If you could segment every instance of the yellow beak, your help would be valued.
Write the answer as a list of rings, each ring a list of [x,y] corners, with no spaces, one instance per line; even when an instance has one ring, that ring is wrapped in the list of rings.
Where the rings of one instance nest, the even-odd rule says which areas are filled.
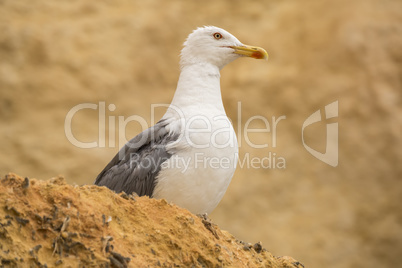
[[[250,46],[246,45],[242,45],[240,46],[230,46],[230,48],[234,49],[234,53],[237,54],[245,56],[250,57],[257,59],[263,59],[268,60],[268,53],[263,48]]]

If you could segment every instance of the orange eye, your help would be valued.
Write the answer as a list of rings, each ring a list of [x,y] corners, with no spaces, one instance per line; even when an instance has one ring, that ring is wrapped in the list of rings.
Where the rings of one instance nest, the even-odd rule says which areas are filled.
[[[218,40],[222,38],[222,34],[221,34],[217,32],[218,33],[215,33],[213,34],[214,38]]]

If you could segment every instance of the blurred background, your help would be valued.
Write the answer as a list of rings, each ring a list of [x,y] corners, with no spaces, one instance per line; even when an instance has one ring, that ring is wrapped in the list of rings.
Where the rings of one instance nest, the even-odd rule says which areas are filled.
[[[1,176],[11,171],[23,176],[45,179],[61,174],[72,184],[90,184],[119,149],[119,140],[129,139],[142,130],[138,122],[129,122],[123,132],[109,125],[136,114],[151,122],[151,104],[171,102],[180,71],[178,63],[182,44],[189,33],[199,26],[214,25],[226,29],[244,43],[265,48],[271,57],[268,62],[249,59],[240,59],[225,67],[221,73],[222,94],[228,116],[232,119],[236,130],[239,122],[242,127],[249,118],[256,115],[268,118],[286,116],[277,126],[277,147],[272,146],[273,133],[253,133],[249,137],[254,144],[269,143],[267,148],[257,149],[250,146],[241,138],[240,158],[264,157],[274,153],[286,160],[286,168],[238,168],[224,199],[210,217],[223,229],[248,242],[262,241],[264,247],[276,255],[290,255],[309,267],[399,267],[402,248],[402,55],[402,0],[279,1],[168,1],[106,0],[100,1],[1,0],[0,7],[0,167]],[[339,123],[339,166],[333,167],[320,161],[306,151],[301,140],[302,124],[311,114],[335,101],[339,102],[339,117],[330,121]],[[105,123],[100,129],[107,141],[104,148],[85,149],[74,146],[66,137],[64,126],[67,113],[77,104],[106,102]],[[99,137],[99,109],[85,109],[76,113],[72,121],[72,130],[76,139],[85,142],[97,142]],[[305,128],[306,143],[317,151],[325,152],[326,121]],[[256,120],[250,126],[261,129],[262,121]],[[158,120],[165,110],[159,108],[154,119]],[[239,117],[238,102],[242,103]],[[113,103],[116,109],[107,109]]]

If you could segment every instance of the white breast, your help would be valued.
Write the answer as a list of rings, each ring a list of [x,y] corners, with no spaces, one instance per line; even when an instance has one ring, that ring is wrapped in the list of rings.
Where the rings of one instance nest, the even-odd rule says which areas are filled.
[[[209,116],[198,116],[187,113],[185,120],[179,120],[170,124],[174,126],[179,123],[183,134],[178,141],[172,144],[168,147],[168,151],[174,154],[169,160],[164,163],[157,179],[157,183],[152,197],[161,198],[185,208],[196,214],[205,213],[210,213],[218,204],[225,193],[235,171],[237,162],[238,146],[236,136],[232,126],[228,118],[220,113],[214,113],[209,110]]]

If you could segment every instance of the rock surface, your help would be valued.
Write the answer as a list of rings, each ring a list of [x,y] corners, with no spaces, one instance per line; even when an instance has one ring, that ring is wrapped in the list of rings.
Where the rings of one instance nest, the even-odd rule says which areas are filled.
[[[47,181],[23,178],[11,173],[0,180],[0,263],[2,267],[47,267],[59,266],[64,267],[144,267],[148,266],[155,267],[304,267],[300,263],[289,257],[275,257],[262,247],[261,243],[251,244],[236,240],[234,236],[221,229],[205,216],[196,216],[186,210],[161,200],[117,194],[104,187],[92,186],[75,186],[67,185],[62,177],[53,178]]]

